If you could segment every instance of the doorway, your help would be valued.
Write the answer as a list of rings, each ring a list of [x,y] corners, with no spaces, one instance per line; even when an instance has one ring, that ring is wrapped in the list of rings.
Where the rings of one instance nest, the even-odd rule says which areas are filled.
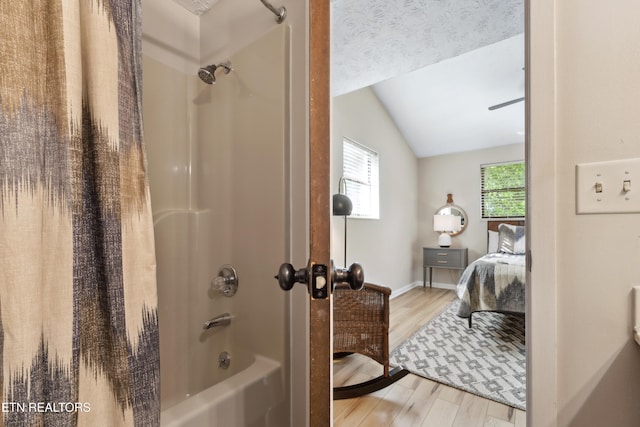
[[[342,223],[334,226],[334,230],[332,234],[333,241],[334,241],[332,249],[337,246],[341,246],[343,241],[340,233],[342,230]],[[332,186],[335,187],[333,193],[337,193],[338,188],[337,187],[338,179],[340,175],[339,168],[334,168],[332,171]],[[340,140],[334,133],[332,140],[334,144],[332,148],[333,148],[333,154],[332,158],[335,159],[337,154],[335,153],[339,150],[336,149],[335,141]],[[354,248],[354,244],[350,244],[353,240],[353,235],[350,235],[349,238],[350,245],[348,250],[356,252],[358,250]],[[370,271],[367,267],[367,263],[363,261],[363,264],[367,273],[367,279],[371,278]],[[357,233],[356,228],[358,226],[352,225],[350,222],[349,226],[350,234],[353,229],[353,233]],[[524,17],[524,12],[525,8],[528,8],[528,5],[521,3],[522,14]],[[350,254],[349,259],[351,261],[361,261],[363,260],[352,258],[357,255],[350,256]],[[525,144],[524,138],[526,133],[521,131],[522,140],[522,144]],[[527,154],[529,150],[528,141],[525,149],[523,149],[523,156],[526,150]],[[341,259],[342,258],[341,254],[340,256],[333,254],[333,258]],[[521,31],[524,32],[524,18],[523,20]],[[372,15],[380,16],[380,14],[377,15],[373,12],[371,12],[371,16]],[[389,60],[388,62],[395,64],[393,60]],[[522,65],[524,65],[524,51],[523,53],[523,60]],[[524,106],[524,102],[521,107],[524,111]],[[376,7],[370,5],[373,10]],[[340,232],[335,231],[336,228],[338,228]],[[522,89],[524,91],[524,81]],[[496,101],[496,105],[501,102]],[[524,131],[524,122],[522,130]],[[419,223],[418,228],[422,226]],[[377,266],[374,265],[374,271]],[[364,6],[361,8],[368,7],[370,6]],[[525,155],[530,158],[529,154]],[[335,70],[331,71],[335,74]],[[528,138],[528,132],[526,132],[527,136]],[[335,48],[335,42],[333,46]],[[379,28],[377,27],[371,27],[374,28]],[[345,136],[350,136],[348,135],[342,135]],[[524,45],[522,49],[524,50]],[[524,118],[524,113],[522,115]],[[527,127],[529,126],[527,122]],[[358,142],[363,142],[362,140]],[[339,222],[338,220],[334,222]],[[530,232],[530,229],[527,231]],[[334,6],[332,3],[332,7]]]

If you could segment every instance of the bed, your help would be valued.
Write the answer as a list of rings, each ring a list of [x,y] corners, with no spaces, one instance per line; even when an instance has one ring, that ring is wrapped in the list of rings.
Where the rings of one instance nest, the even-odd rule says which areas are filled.
[[[457,286],[457,293],[460,303],[457,315],[468,319],[469,327],[472,327],[472,314],[481,311],[490,311],[510,314],[525,315],[525,277],[526,273],[525,250],[525,230],[523,221],[488,221],[488,253],[470,264],[464,271]]]

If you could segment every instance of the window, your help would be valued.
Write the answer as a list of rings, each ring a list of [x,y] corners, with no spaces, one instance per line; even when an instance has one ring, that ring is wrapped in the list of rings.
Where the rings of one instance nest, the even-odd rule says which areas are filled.
[[[364,218],[379,219],[379,179],[378,154],[374,151],[346,137],[343,141],[343,175],[345,182],[345,193],[351,200],[353,204],[353,210],[351,216],[355,217]]]
[[[482,219],[501,218],[523,218],[525,215],[525,166],[523,161],[506,163],[481,165],[481,192],[482,214]]]

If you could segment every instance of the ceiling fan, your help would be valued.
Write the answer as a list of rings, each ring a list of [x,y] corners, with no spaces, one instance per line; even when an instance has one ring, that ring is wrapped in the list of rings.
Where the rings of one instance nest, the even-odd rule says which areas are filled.
[[[517,103],[525,100],[525,97],[521,97],[519,98],[513,99],[509,101],[508,101],[488,107],[488,110],[492,111],[498,109]]]
[[[505,102],[488,107],[488,110],[491,111],[499,109],[516,103],[521,102],[525,100],[525,97],[519,97]],[[522,67],[522,71],[526,70],[524,69],[526,68]]]

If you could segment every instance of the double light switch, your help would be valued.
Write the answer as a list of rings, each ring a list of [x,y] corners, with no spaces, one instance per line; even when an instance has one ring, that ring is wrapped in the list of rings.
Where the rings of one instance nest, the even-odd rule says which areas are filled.
[[[576,165],[576,213],[581,214],[604,213],[629,213],[640,212],[640,158],[580,164]]]

